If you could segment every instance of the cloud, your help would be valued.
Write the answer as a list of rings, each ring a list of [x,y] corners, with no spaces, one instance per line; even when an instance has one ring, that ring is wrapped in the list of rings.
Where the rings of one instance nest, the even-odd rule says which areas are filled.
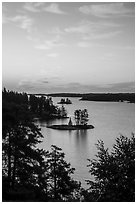
[[[52,28],[46,31],[46,36],[45,38],[45,33],[40,32],[39,30],[35,28],[34,32],[31,32],[27,37],[27,39],[33,42],[34,43],[34,47],[37,49],[44,50],[49,50],[56,47],[66,46],[66,44],[64,42],[63,36],[65,32],[60,30],[60,28],[58,27],[52,27]],[[57,57],[58,54],[57,53],[53,53],[53,54],[46,55],[49,57]]]
[[[60,36],[58,35],[56,36],[55,37],[55,38],[50,40],[46,40],[42,42],[39,42],[35,47],[35,48],[43,50],[48,50],[54,48],[52,47],[65,46],[65,44],[61,42],[60,41]]]
[[[43,44],[44,43],[36,45],[35,48],[38,49],[43,50],[47,50],[52,48],[52,44],[48,41],[47,41]]]
[[[24,4],[23,8],[28,11],[33,12],[40,12],[40,10],[39,6],[43,5],[42,1],[41,3],[36,3],[28,2]]]
[[[59,77],[53,76],[53,73],[51,76],[47,76],[46,71],[44,70],[40,70],[40,73],[36,73],[38,74],[33,76],[33,77],[28,75],[26,78],[20,80],[18,84],[18,89],[22,91],[28,92],[29,91],[33,91],[37,92],[35,91],[41,92],[46,90],[47,89],[51,90],[52,92],[52,88],[55,87],[60,86],[61,78]]]
[[[98,42],[100,43],[93,41],[92,42],[88,40],[83,41],[85,40],[82,41],[79,41],[77,44],[78,47],[88,48],[89,47],[98,47],[99,48],[104,47],[102,48],[106,47],[106,44],[102,43]]]
[[[97,85],[89,84],[89,85],[77,83],[73,85],[73,83],[69,83],[64,86],[63,84],[61,88],[60,86],[59,88],[60,93],[61,91],[68,92],[75,92],[79,93],[77,92],[84,93],[93,93],[98,92],[102,93],[109,92],[134,92],[135,90],[135,82],[122,82],[124,83],[102,84],[95,84]]]
[[[110,23],[103,21],[96,22],[88,21],[83,21],[78,24],[78,25],[71,27],[65,28],[65,32],[67,33],[76,34],[80,34],[82,39],[82,43],[80,44],[84,47],[87,47],[86,43],[83,42],[83,40],[99,39],[105,39],[113,37],[121,33],[121,31],[119,29],[120,25],[118,24],[113,23],[109,22]]]
[[[101,4],[91,5],[86,5],[79,7],[79,11],[85,14],[89,15],[93,15],[97,17],[103,17],[103,18],[125,16],[129,17],[134,16],[134,12],[133,8],[131,8],[124,6],[127,4],[121,3],[105,3]]]
[[[52,3],[48,6],[43,8],[43,10],[49,12],[59,14],[67,14],[65,12],[60,9],[58,4],[56,3]]]
[[[108,61],[113,60],[115,56],[114,54],[110,53],[105,53],[101,56],[101,60]]]
[[[71,27],[65,28],[65,32],[72,33],[87,33],[92,31],[93,32],[97,31],[101,29],[109,29],[121,27],[119,26],[121,25],[111,22],[102,21],[94,22],[86,20],[81,21],[78,25],[77,25],[73,27]]]
[[[48,50],[53,48],[54,47],[62,45],[53,40],[47,40],[42,43],[37,44],[35,47],[36,48],[42,50]]]
[[[9,22],[15,23],[16,25],[22,29],[27,30],[25,31],[30,32],[32,28],[33,23],[34,23],[33,19],[25,15],[17,15],[13,17],[6,17],[6,21]]]
[[[62,30],[57,26],[53,27],[48,31],[49,34],[60,35],[64,34],[64,31]]]
[[[60,54],[57,53],[51,53],[46,55],[49,57],[54,58],[55,58]]]
[[[82,34],[87,33],[91,31],[91,26],[90,28],[89,24],[82,24],[84,23],[81,24],[77,26],[65,28],[65,32],[70,33],[81,33]]]
[[[66,86],[72,88],[70,87],[75,88],[80,88],[78,87],[82,85],[81,84],[77,82],[72,82],[67,84],[66,85]]]
[[[36,13],[39,12],[44,12],[44,11],[57,14],[66,14],[66,12],[62,11],[59,6],[59,4],[55,3],[50,3],[48,6],[46,2],[39,2],[35,3],[31,2],[28,2],[24,4],[23,8],[28,11]]]
[[[49,82],[47,78],[45,78],[39,76],[39,77],[34,78],[36,79],[32,79],[29,77],[23,79],[18,83],[18,87],[23,90],[30,90],[38,88],[36,87],[41,87],[45,84],[48,84]]]
[[[120,83],[106,84],[98,85],[98,88],[104,92],[135,92],[135,82],[122,82]]]
[[[93,44],[89,42],[85,41],[82,41],[77,43],[78,47],[87,48],[92,46]]]
[[[127,92],[134,92],[135,90],[135,82],[120,82],[122,83],[111,84],[112,87],[116,89],[117,88],[118,88],[122,91]]]
[[[44,80],[40,82],[43,82],[41,83],[47,84],[50,82],[46,80]]]
[[[83,40],[97,39],[107,39],[115,36],[121,33],[121,31],[115,31],[106,33],[94,34],[88,34],[82,38],[84,39]]]
[[[29,90],[34,88],[34,85],[32,80],[24,79],[23,79],[19,82],[18,87],[24,90]]]
[[[59,77],[53,77],[53,74],[50,78],[49,76],[44,77],[43,73],[42,75],[37,75],[35,79],[30,76],[21,80],[18,85],[18,88],[23,91],[32,91],[34,90],[42,93],[43,92],[44,93],[48,91],[49,93],[58,92],[78,92],[82,93],[101,92],[134,92],[135,90],[135,83],[134,81],[130,82],[126,82],[107,84],[85,84],[77,82],[69,82],[69,83],[63,79]]]

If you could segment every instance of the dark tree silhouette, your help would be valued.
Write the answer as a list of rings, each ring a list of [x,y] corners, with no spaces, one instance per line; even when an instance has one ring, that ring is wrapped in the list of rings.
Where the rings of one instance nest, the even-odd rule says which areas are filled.
[[[2,109],[2,143],[3,169],[2,173],[3,177],[2,187],[3,193],[3,201],[42,201],[61,200],[67,199],[73,196],[73,192],[79,190],[80,186],[77,182],[73,180],[70,176],[75,171],[70,166],[64,159],[64,154],[61,149],[55,146],[52,146],[52,151],[50,152],[38,148],[38,144],[41,140],[43,136],[42,135],[39,128],[34,124],[33,119],[32,111],[29,104],[25,94],[20,94],[13,92],[6,91],[4,88],[2,95],[3,96],[2,100],[3,104]],[[44,109],[45,101],[44,97],[37,100],[37,103],[41,110]],[[50,97],[47,102],[50,108],[52,107],[52,101]]]
[[[76,125],[80,125],[81,114],[81,110],[79,109],[80,110],[75,110],[74,114],[75,116]]]
[[[88,94],[83,94],[82,98],[80,100],[98,101],[113,101],[120,102],[127,101],[131,103],[135,103],[135,93],[90,93]]]
[[[3,118],[3,144],[2,148],[3,158],[3,198],[10,199],[16,191],[23,187],[25,191],[31,188],[30,192],[34,194],[35,189],[39,187],[39,172],[41,172],[41,167],[45,164],[43,155],[45,154],[45,150],[38,150],[37,145],[41,140],[42,136],[38,127],[33,123],[31,119],[32,119],[27,106],[22,104],[19,100],[15,100],[14,97],[21,98],[21,94],[13,93],[7,92],[7,94],[5,89],[4,91],[3,100],[3,110],[2,114]],[[30,198],[31,200],[31,195]],[[16,198],[19,199],[21,198]]]
[[[133,134],[131,139],[121,135],[120,137],[116,139],[116,143],[113,147],[112,153],[107,150],[109,149],[105,149],[103,141],[99,141],[97,145],[98,150],[98,154],[96,155],[97,159],[91,160],[89,160],[90,165],[89,163],[88,167],[90,167],[89,173],[93,176],[94,176],[94,180],[91,180],[87,181],[87,184],[90,185],[89,191],[85,193],[85,199],[89,201],[113,202],[134,202],[135,200],[135,139]]]
[[[52,151],[49,153],[48,157],[47,162],[49,165],[49,170],[50,168],[49,175],[50,187],[49,189],[51,197],[54,201],[64,200],[65,201],[69,200],[72,195],[73,195],[74,191],[79,191],[80,189],[80,183],[79,183],[71,178],[71,174],[73,174],[75,169],[71,167],[70,163],[67,163],[64,158],[65,156],[65,155],[62,151],[62,149],[54,145],[51,146]]]
[[[55,118],[53,117],[58,116],[58,107],[54,106],[53,103],[52,99],[51,97],[47,97],[47,98],[43,96],[39,97],[34,96],[36,95],[31,94],[29,100],[29,108],[31,112],[34,116],[34,117],[38,117],[42,119],[46,119]]]
[[[75,116],[76,125],[87,125],[88,119],[88,114],[87,109],[81,110],[80,108],[79,110],[75,110],[74,114]]]

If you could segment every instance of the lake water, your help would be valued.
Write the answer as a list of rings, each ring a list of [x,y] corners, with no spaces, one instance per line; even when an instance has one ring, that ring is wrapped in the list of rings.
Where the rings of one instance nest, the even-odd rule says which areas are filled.
[[[72,131],[64,130],[57,130],[46,128],[47,125],[52,124],[67,124],[69,119],[59,119],[53,120],[48,123],[44,121],[39,123],[42,133],[44,136],[43,142],[40,145],[41,148],[48,150],[50,150],[50,146],[53,144],[61,148],[65,154],[67,162],[70,162],[73,167],[77,168],[73,177],[77,180],[82,182],[82,186],[86,188],[87,186],[85,180],[91,178],[91,177],[88,171],[87,165],[88,163],[87,159],[91,159],[95,158],[95,154],[98,152],[95,145],[99,139],[104,141],[106,147],[107,147],[111,150],[112,146],[115,142],[116,137],[122,134],[126,136],[131,137],[131,133],[135,133],[135,104],[115,102],[101,102],[83,101],[79,101],[79,98],[70,98],[73,104],[69,105],[64,105],[67,110],[68,114],[74,122],[74,117],[73,117],[75,109],[87,109],[89,114],[89,122],[87,123],[94,125],[95,129],[83,130],[70,130]],[[53,99],[55,106],[59,100],[60,102],[60,97],[54,97]]]

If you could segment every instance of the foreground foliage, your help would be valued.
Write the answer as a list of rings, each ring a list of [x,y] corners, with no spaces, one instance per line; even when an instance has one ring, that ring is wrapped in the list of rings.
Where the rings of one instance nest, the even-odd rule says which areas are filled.
[[[3,170],[2,174],[3,178],[3,201],[51,201],[66,200],[73,195],[74,190],[76,191],[80,189],[80,184],[73,180],[70,175],[74,173],[74,168],[71,168],[70,164],[66,162],[64,158],[65,156],[61,149],[53,145],[51,152],[40,149],[37,147],[43,137],[41,133],[39,128],[33,123],[31,111],[30,111],[27,99],[26,94],[20,94],[13,92],[8,92],[4,89],[3,93],[2,120],[3,124],[2,126],[3,130],[2,135],[3,136],[2,141]]]
[[[64,158],[65,158],[65,154],[61,151],[63,150],[54,145],[52,145],[51,148],[51,152],[48,152],[47,155],[48,173],[48,184],[49,188],[48,189],[50,196],[53,200],[58,201],[63,200],[61,201],[66,201],[70,200],[73,196],[74,192],[79,192],[81,184],[71,178],[71,175],[74,173],[75,169],[71,167],[70,163],[67,163]]]
[[[99,141],[97,145],[98,150],[98,154],[96,155],[97,159],[91,160],[89,160],[89,165],[87,166],[91,169],[89,171],[92,176],[94,176],[95,180],[88,180],[87,183],[90,187],[89,190],[84,192],[86,202],[87,201],[91,201],[112,202],[134,202],[135,200],[135,139],[133,134],[131,139],[121,135],[120,137],[116,139],[116,143],[113,147],[113,148],[112,152],[109,152],[104,146],[104,145],[103,141]]]

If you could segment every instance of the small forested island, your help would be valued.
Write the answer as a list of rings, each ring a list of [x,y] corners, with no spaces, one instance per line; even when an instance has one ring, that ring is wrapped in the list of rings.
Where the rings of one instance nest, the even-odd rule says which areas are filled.
[[[87,109],[82,110],[78,109],[80,110],[75,110],[74,114],[75,120],[75,124],[73,124],[71,118],[69,120],[68,124],[54,125],[46,126],[49,128],[61,130],[76,130],[89,129],[93,129],[94,127],[93,125],[89,125],[87,124],[88,120],[88,114]]]
[[[72,104],[71,100],[67,98],[66,99],[62,98],[60,101],[60,102],[57,103],[59,104]]]

